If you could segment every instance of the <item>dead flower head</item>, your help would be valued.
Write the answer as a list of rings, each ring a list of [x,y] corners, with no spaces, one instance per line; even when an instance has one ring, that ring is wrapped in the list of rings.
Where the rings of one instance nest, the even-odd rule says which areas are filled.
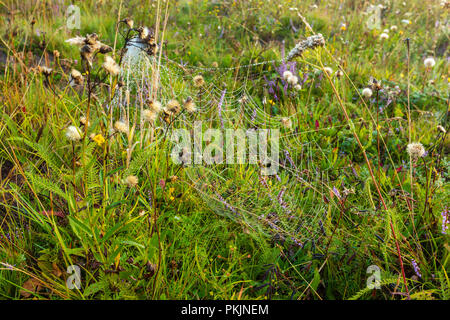
[[[142,115],[143,119],[148,122],[153,123],[157,118],[157,113],[154,111],[150,109],[144,109]]]
[[[192,98],[190,97],[189,97],[185,100],[184,105],[184,107],[188,113],[193,113],[197,110],[196,107],[196,106]]]
[[[69,78],[69,85],[71,86],[78,85],[82,85],[84,81],[84,79],[82,75],[78,70],[74,69],[72,69]]]
[[[46,77],[48,77],[53,73],[53,69],[50,68],[45,66],[38,66],[38,72],[42,74]]]
[[[125,184],[131,188],[135,187],[137,186],[139,181],[137,176],[132,175],[125,177]]]
[[[81,134],[81,130],[78,127],[74,126],[69,126],[66,131],[66,138],[71,141],[80,141],[82,138]]]
[[[173,115],[179,112],[181,108],[180,104],[177,100],[173,99],[169,101],[164,109],[164,112],[169,115]]]
[[[66,42],[72,45],[76,45],[80,47],[80,52],[82,59],[88,62],[90,66],[92,66],[93,58],[96,53],[106,54],[112,51],[111,47],[102,43],[98,39],[98,35],[94,33],[92,34],[88,34],[84,37],[77,36],[77,37],[66,40]]]
[[[412,143],[407,145],[407,151],[410,156],[414,161],[424,156],[425,154],[425,150],[424,146],[420,143]]]
[[[160,102],[155,100],[150,100],[148,103],[148,108],[156,113],[157,113],[161,112],[162,108],[162,106]]]
[[[120,68],[119,66],[112,57],[108,56],[106,56],[103,64],[103,68],[110,74],[113,76],[117,76],[120,72]]]
[[[200,87],[204,86],[205,82],[204,78],[202,77],[204,76],[198,75],[193,78],[194,86],[196,87]]]
[[[119,120],[114,123],[114,129],[119,132],[122,133],[128,134],[128,127],[126,123],[121,120]]]

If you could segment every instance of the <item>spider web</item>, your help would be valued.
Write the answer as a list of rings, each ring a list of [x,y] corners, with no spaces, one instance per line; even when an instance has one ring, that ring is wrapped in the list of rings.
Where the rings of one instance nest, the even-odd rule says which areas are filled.
[[[329,178],[311,161],[313,153],[321,148],[313,142],[306,142],[301,139],[302,132],[284,130],[280,138],[280,157],[279,170],[274,176],[261,176],[261,165],[251,164],[217,164],[213,165],[197,164],[186,166],[184,170],[191,185],[211,210],[217,214],[228,217],[242,224],[248,229],[256,230],[274,236],[283,241],[287,240],[298,246],[302,246],[308,241],[318,241],[325,235],[324,222],[327,218],[328,205],[324,201],[324,195],[330,193],[326,182]],[[144,52],[132,52],[132,57],[125,55],[122,67],[122,76],[126,84],[120,91],[112,106],[120,106],[120,117],[129,116],[129,105],[142,111],[145,99],[149,99],[153,91],[157,91],[158,100],[164,105],[170,100],[175,99],[182,101],[189,96],[193,98],[197,107],[195,114],[181,113],[173,122],[172,127],[168,127],[160,118],[156,123],[156,129],[167,130],[182,128],[192,129],[194,121],[201,121],[207,127],[225,129],[229,128],[249,130],[254,129],[280,129],[282,116],[269,113],[265,104],[248,90],[254,85],[246,75],[237,87],[229,87],[222,85],[222,79],[237,68],[201,68],[182,65],[167,58],[162,59],[160,65],[155,57],[146,56]],[[199,89],[192,86],[192,77],[200,72],[208,72],[207,83]],[[151,83],[153,69],[159,65],[160,76],[157,85]],[[281,61],[267,61],[238,67],[245,70],[264,64],[273,64]],[[299,115],[293,112],[288,116],[294,123]],[[269,71],[261,71],[259,77],[269,73]],[[336,207],[333,197],[330,202]],[[129,98],[123,98],[128,94]]]

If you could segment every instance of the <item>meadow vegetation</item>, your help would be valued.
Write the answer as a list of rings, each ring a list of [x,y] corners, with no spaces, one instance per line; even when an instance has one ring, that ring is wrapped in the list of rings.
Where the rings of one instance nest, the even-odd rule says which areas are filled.
[[[0,298],[5,299],[378,299],[449,299],[449,136],[448,1],[361,1],[149,0],[73,1],[80,9],[80,30],[67,28],[67,0],[24,1],[0,0]],[[198,165],[173,162],[171,132],[180,128],[193,130],[195,121],[201,121],[202,129],[278,129],[280,133],[280,162],[277,174],[266,176],[260,172],[267,163]],[[68,266],[79,266],[82,286],[70,289]],[[379,270],[379,289],[366,286],[374,271]]]

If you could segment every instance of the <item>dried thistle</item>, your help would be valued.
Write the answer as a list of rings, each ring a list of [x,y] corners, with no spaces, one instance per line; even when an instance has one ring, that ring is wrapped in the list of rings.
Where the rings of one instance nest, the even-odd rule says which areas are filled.
[[[184,105],[184,107],[188,113],[193,113],[197,110],[196,107],[196,106],[192,98],[190,97],[189,97],[185,100]]]
[[[407,145],[407,151],[408,153],[414,161],[424,156],[425,154],[425,149],[421,143],[412,143]]]

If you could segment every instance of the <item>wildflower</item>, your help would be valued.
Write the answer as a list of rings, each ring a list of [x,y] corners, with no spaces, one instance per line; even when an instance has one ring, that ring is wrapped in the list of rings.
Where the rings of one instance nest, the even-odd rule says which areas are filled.
[[[82,85],[84,81],[84,79],[82,75],[78,70],[74,69],[72,69],[69,78],[69,85],[71,86],[78,85]]]
[[[218,62],[214,61],[211,66],[214,68],[218,68],[219,64],[218,66]]]
[[[295,86],[298,82],[298,77],[296,76],[291,76],[287,78],[287,81],[290,85]]]
[[[69,126],[66,131],[66,136],[68,140],[73,141],[78,141],[82,138],[80,129],[75,126]]]
[[[157,118],[157,113],[152,110],[148,109],[144,109],[142,115],[144,120],[150,122],[154,122]]]
[[[115,122],[114,127],[117,131],[123,133],[128,134],[128,127],[126,123],[120,120],[119,120]]]
[[[281,122],[283,126],[284,127],[288,129],[290,129],[292,126],[292,120],[289,118],[285,117],[281,119]]]
[[[197,87],[202,87],[205,83],[203,76],[199,75],[198,75],[193,78],[194,86]]]
[[[421,278],[422,277],[420,271],[420,269],[417,263],[413,258],[411,261],[411,262],[413,266],[414,271],[419,278]]]
[[[342,70],[337,70],[339,71],[335,71],[337,72],[335,73],[337,78],[339,78],[343,76],[344,74]]]
[[[342,31],[346,31],[347,28],[345,23],[342,23],[340,29]]]
[[[324,67],[324,72],[328,74],[328,75],[332,75],[333,71],[332,68],[328,67]]]
[[[320,46],[324,46],[325,45],[325,41],[322,35],[323,34],[318,34],[309,37],[305,40],[298,43],[288,54],[285,61],[289,61],[296,57],[298,57],[302,55],[305,50],[310,49],[314,49]]]
[[[398,30],[398,27],[396,25],[392,25],[390,28],[390,30],[394,32]]]
[[[450,222],[450,212],[448,208],[446,207],[442,212],[441,214],[442,218],[442,231],[441,229],[442,234],[447,234],[447,230],[449,226]]]
[[[102,146],[105,141],[104,137],[100,134],[98,134],[93,137],[92,138],[93,141],[97,143],[98,146]]]
[[[283,79],[287,81],[288,79],[289,78],[293,76],[292,72],[290,71],[284,71],[283,74]]]
[[[411,21],[406,19],[401,20],[402,23],[406,25],[407,25],[411,24]]]
[[[53,71],[53,69],[43,66],[38,66],[38,71],[43,74],[43,75],[47,77],[51,75]]]
[[[59,59],[60,57],[60,52],[58,50],[54,50],[53,53],[53,55],[55,59]]]
[[[295,90],[300,91],[302,88],[303,87],[299,84],[296,84],[294,87]]]
[[[421,143],[412,143],[407,145],[407,151],[410,156],[413,160],[416,160],[424,156],[425,154],[425,149]]]
[[[445,134],[446,132],[446,130],[443,126],[439,125],[437,127],[438,130]]]
[[[180,104],[177,100],[173,99],[168,102],[166,107],[164,109],[165,113],[171,115],[175,114],[179,112],[181,107],[180,108]]]
[[[129,186],[131,188],[136,187],[138,183],[138,179],[136,176],[132,175],[129,175],[131,176],[127,176],[125,180],[125,184]]]
[[[194,113],[196,110],[196,106],[192,98],[190,97],[189,97],[185,100],[184,104],[184,108],[185,108],[187,112],[192,113]]]
[[[435,61],[434,58],[430,57],[429,57],[424,60],[424,64],[426,68],[431,68],[435,65]]]
[[[382,34],[381,32],[380,39],[382,40],[386,40],[390,37],[389,36],[388,34],[383,32]]]
[[[369,88],[365,88],[362,90],[362,94],[365,98],[369,98],[371,97],[373,93],[371,89]]]
[[[118,64],[116,63],[114,59],[109,56],[107,56],[105,57],[105,61],[103,64],[103,68],[109,73],[113,76],[117,76],[120,72],[120,68]]]

